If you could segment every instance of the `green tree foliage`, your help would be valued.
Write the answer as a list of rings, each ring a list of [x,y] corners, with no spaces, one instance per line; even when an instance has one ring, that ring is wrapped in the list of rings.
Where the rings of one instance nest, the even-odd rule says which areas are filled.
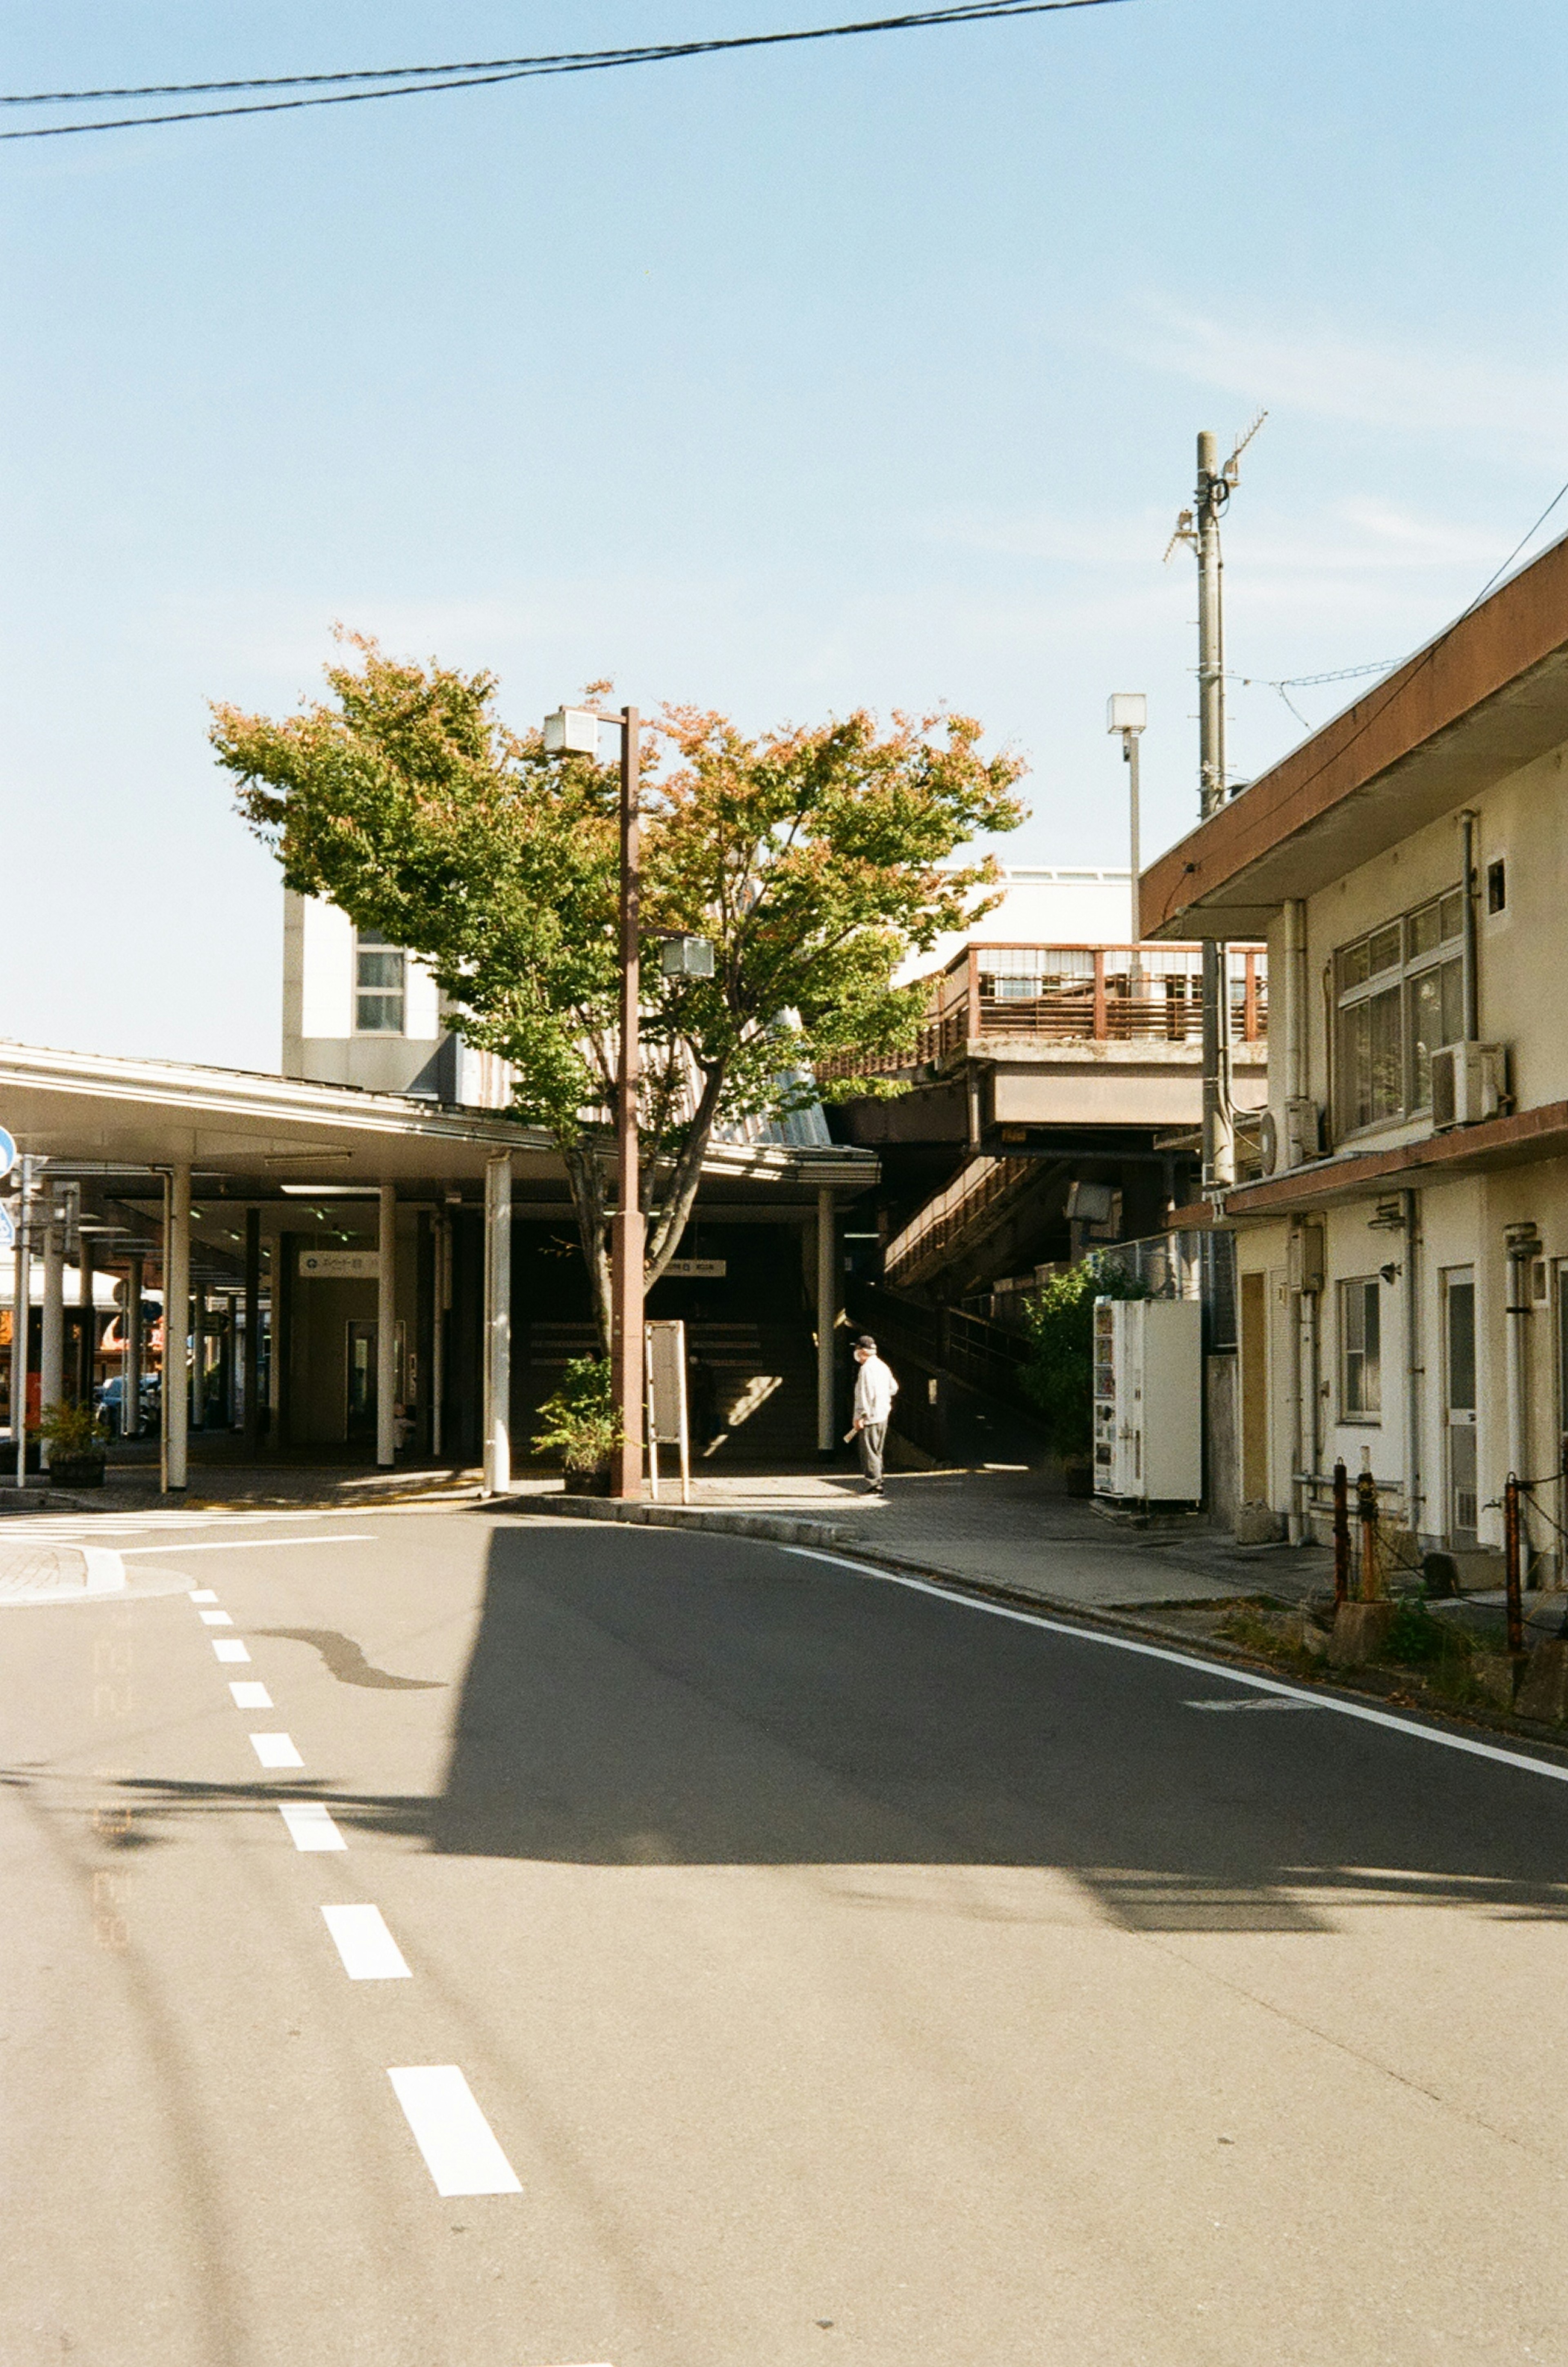
[[[992,862],[949,867],[953,855],[976,833],[1016,827],[1018,760],[979,755],[980,725],[964,717],[898,718],[883,732],[867,714],[749,739],[719,714],[671,708],[645,734],[643,789],[643,1133],[648,1282],[677,1251],[714,1126],[723,1119],[782,1116],[815,1098],[818,1064],[836,1066],[836,1097],[887,1088],[856,1067],[911,1046],[923,1015],[924,990],[892,983],[899,961],[991,907]],[[345,661],[326,669],[331,697],[278,721],[216,705],[212,738],[220,761],[239,781],[239,810],[277,856],[288,886],[327,900],[426,962],[468,1043],[502,1055],[516,1070],[514,1116],[550,1132],[565,1161],[601,1328],[607,1338],[609,1150],[616,1060],[618,771],[581,754],[546,755],[539,731],[518,736],[498,718],[493,676],[391,660],[372,640],[344,635]],[[663,979],[656,939],[676,931],[708,936],[716,947],[713,980]]]
[[[1099,1297],[1134,1300],[1148,1296],[1145,1286],[1114,1260],[1096,1252],[1047,1283],[1025,1302],[1024,1313],[1032,1352],[1021,1376],[1024,1390],[1041,1412],[1052,1445],[1065,1460],[1087,1456],[1091,1449],[1092,1433],[1094,1300]]]

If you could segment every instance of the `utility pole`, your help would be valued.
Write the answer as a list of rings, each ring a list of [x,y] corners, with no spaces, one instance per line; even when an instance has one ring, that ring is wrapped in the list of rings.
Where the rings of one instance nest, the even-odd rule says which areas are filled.
[[[1200,432],[1197,440],[1197,478],[1193,510],[1181,512],[1166,557],[1179,540],[1193,547],[1198,563],[1199,628],[1200,815],[1205,821],[1226,802],[1223,569],[1219,523],[1239,475],[1239,457],[1268,415],[1261,412],[1222,467],[1217,464],[1217,441],[1212,431]],[[1235,1173],[1227,948],[1224,941],[1207,937],[1202,940],[1202,1187],[1206,1195],[1221,1194],[1234,1184]]]

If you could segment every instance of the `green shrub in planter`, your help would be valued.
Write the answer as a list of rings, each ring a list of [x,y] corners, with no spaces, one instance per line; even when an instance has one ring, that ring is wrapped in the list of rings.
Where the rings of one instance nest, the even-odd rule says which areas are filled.
[[[87,1405],[61,1401],[43,1407],[35,1434],[50,1444],[49,1478],[52,1485],[88,1487],[103,1485],[107,1449],[105,1433],[95,1409]]]
[[[623,1434],[611,1393],[611,1366],[608,1359],[581,1358],[567,1362],[557,1389],[538,1409],[543,1426],[531,1442],[536,1453],[559,1455],[569,1477],[595,1472],[606,1467]]]

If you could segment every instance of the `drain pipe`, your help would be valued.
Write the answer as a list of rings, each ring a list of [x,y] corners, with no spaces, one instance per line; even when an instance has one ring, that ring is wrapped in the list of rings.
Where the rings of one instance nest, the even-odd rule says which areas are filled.
[[[1506,1432],[1507,1474],[1522,1478],[1529,1475],[1529,1319],[1530,1313],[1530,1268],[1540,1248],[1538,1226],[1532,1219],[1507,1225],[1504,1229],[1508,1274],[1506,1308],[1507,1331],[1506,1377]],[[1528,1494],[1520,1501],[1521,1531],[1529,1567]]]
[[[1424,1499],[1421,1482],[1421,1383],[1425,1369],[1421,1358],[1417,1262],[1420,1239],[1418,1196],[1408,1188],[1401,1193],[1404,1229],[1405,1424],[1406,1518],[1413,1540],[1419,1546],[1420,1518]]]
[[[1479,997],[1476,901],[1475,834],[1478,814],[1468,809],[1461,814],[1462,881],[1461,921],[1461,994],[1464,1039],[1469,1042],[1479,1041]]]
[[[1283,1106],[1277,1137],[1283,1150],[1283,1165],[1295,1165],[1300,1128],[1292,1126],[1292,1107],[1304,1096],[1305,1041],[1305,903],[1302,899],[1287,899],[1283,904],[1284,943],[1284,982]],[[1292,1477],[1287,1527],[1289,1543],[1300,1546],[1306,1535],[1307,1489],[1303,1478],[1305,1466],[1303,1378],[1307,1292],[1300,1286],[1304,1277],[1303,1227],[1299,1217],[1292,1228],[1295,1272],[1292,1292],[1292,1353],[1289,1389]]]

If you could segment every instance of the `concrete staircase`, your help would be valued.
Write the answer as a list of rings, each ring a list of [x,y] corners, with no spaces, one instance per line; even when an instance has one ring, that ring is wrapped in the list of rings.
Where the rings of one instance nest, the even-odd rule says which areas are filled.
[[[687,1323],[693,1466],[809,1462],[816,1451],[816,1360],[813,1335],[802,1325],[713,1321]],[[535,1323],[523,1328],[514,1360],[513,1410],[514,1456],[526,1461],[538,1405],[554,1390],[567,1361],[597,1353],[593,1329],[586,1324]]]

